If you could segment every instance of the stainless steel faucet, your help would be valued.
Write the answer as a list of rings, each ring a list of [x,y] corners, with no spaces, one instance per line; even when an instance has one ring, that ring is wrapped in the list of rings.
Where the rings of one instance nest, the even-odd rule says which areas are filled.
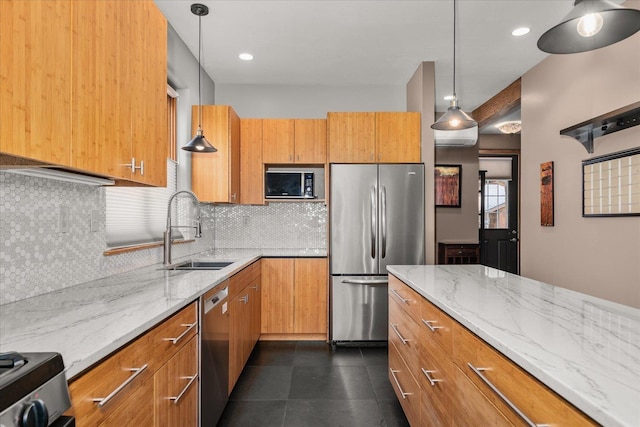
[[[184,190],[175,192],[170,198],[169,197],[167,215],[167,226],[164,235],[164,265],[168,265],[171,264],[171,248],[173,240],[172,231],[175,228],[194,228],[196,231],[195,238],[201,238],[202,234],[200,203],[197,197],[192,191]],[[196,224],[195,226],[181,225],[172,226],[171,221],[171,207],[173,199],[180,194],[185,194],[190,196],[193,200],[197,208]]]

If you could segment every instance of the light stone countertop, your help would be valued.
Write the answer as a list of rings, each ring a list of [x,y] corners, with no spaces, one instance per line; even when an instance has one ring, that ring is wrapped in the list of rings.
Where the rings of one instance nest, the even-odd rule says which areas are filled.
[[[62,354],[66,369],[67,380],[72,378],[179,310],[260,257],[326,257],[325,249],[220,249],[173,260],[177,262],[190,259],[235,262],[222,270],[164,270],[161,263],[70,287],[46,294],[0,306],[0,352],[14,351],[21,352],[58,352]]]
[[[431,302],[599,423],[605,426],[640,427],[640,310],[480,265],[438,266],[390,266],[388,270]]]

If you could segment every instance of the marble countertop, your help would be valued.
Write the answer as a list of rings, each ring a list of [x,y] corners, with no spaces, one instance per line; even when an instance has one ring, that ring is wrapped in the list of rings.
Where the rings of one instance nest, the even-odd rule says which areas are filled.
[[[62,354],[69,380],[147,330],[195,300],[200,296],[260,257],[322,257],[327,255],[324,249],[221,249],[197,254],[174,260],[178,262],[189,259],[224,261],[234,261],[231,265],[218,271],[206,270],[197,271],[177,270],[165,270],[161,264],[157,264],[59,290],[54,292],[0,306],[0,352],[12,351],[25,352],[58,352]]]
[[[423,296],[599,423],[606,426],[640,427],[640,310],[480,265],[438,266],[390,266],[388,270]]]

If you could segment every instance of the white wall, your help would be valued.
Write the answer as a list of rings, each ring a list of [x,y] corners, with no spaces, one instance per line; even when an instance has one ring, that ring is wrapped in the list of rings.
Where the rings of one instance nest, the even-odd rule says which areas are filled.
[[[406,91],[404,86],[304,86],[282,85],[245,85],[225,84],[217,83],[216,88],[216,104],[231,105],[241,118],[326,118],[327,112],[352,111],[405,111],[406,105]]]
[[[640,217],[582,218],[582,160],[634,147],[640,146],[640,127],[631,128],[597,139],[594,153],[590,154],[576,140],[558,135],[560,130],[640,100],[640,32],[623,41],[595,51],[569,55],[552,55],[525,74],[522,79],[522,104],[521,237],[521,273],[525,276],[631,306],[640,307]],[[554,160],[555,227],[540,227],[540,163]],[[640,0],[626,1],[626,7],[640,8]]]

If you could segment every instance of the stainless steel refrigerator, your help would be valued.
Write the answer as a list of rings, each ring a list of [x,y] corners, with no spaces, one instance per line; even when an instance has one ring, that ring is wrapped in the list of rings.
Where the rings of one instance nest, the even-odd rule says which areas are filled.
[[[401,265],[424,264],[424,164],[332,164],[330,171],[331,184],[330,193],[330,266],[331,280],[330,303],[330,338],[333,344],[352,341],[386,341],[388,328],[387,285],[386,265]]]

